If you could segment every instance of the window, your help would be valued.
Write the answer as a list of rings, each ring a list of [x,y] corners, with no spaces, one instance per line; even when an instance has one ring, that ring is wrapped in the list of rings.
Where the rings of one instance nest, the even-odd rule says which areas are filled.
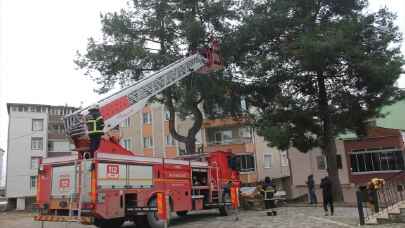
[[[179,148],[179,155],[185,155],[186,154],[186,150],[181,148]]]
[[[43,148],[43,138],[41,137],[32,137],[31,140],[31,149],[34,150],[42,150]]]
[[[242,138],[251,138],[251,132],[249,127],[241,127],[239,130],[239,136]]]
[[[143,140],[144,148],[151,148],[153,145],[153,141],[152,136],[147,136],[149,137],[144,137]]]
[[[253,171],[255,170],[254,157],[251,155],[240,155],[236,157],[236,161],[237,167],[241,172],[248,172]]]
[[[36,189],[37,181],[37,177],[35,176],[30,176],[30,188],[31,190],[35,190]]]
[[[317,156],[317,160],[318,170],[326,170],[327,168],[327,161],[325,156]],[[342,160],[341,155],[336,155],[337,168],[340,169],[342,169],[343,165],[342,167]]]
[[[170,135],[166,135],[166,145],[175,145],[175,141],[173,137],[169,134]]]
[[[169,111],[165,111],[165,120],[168,121],[170,120],[170,112]]]
[[[214,104],[212,111],[214,114],[218,114],[219,115],[224,114],[224,109],[220,106],[218,104]]]
[[[18,106],[18,110],[19,112],[23,112],[23,107],[22,106]]]
[[[218,144],[228,144],[232,143],[232,130],[223,130],[215,132],[215,143]]]
[[[143,115],[143,124],[151,124],[152,122],[152,117],[150,112],[144,112]]]
[[[32,119],[32,131],[43,131],[43,119]]]
[[[343,167],[342,163],[342,159],[341,155],[336,155],[337,167],[338,169],[342,169]]]
[[[30,188],[32,191],[36,189],[37,179],[37,177],[35,176],[30,176]]]
[[[127,128],[131,127],[131,124],[130,117],[126,118],[128,119],[125,119],[122,125],[123,128]]]
[[[272,154],[264,154],[264,168],[271,168],[272,158]]]
[[[242,112],[247,111],[247,106],[245,97],[241,97],[241,111],[244,111]]]
[[[131,139],[123,139],[122,141],[122,145],[125,149],[130,150],[132,149],[132,144]]]
[[[318,170],[325,170],[326,168],[326,160],[325,156],[318,156],[316,157],[317,161]]]
[[[38,168],[39,162],[39,158],[37,157],[31,157],[31,161],[30,168],[33,170],[37,170]]]
[[[288,158],[287,151],[280,151],[281,165],[283,167],[288,167],[289,163]]]
[[[48,152],[53,152],[54,150],[54,142],[50,141],[48,141]]]
[[[351,171],[355,173],[358,172],[386,171],[403,170],[405,169],[404,160],[403,156],[402,151],[398,150],[391,150],[385,151],[379,150],[381,151],[375,150],[377,151],[366,151],[359,153],[353,153],[350,155],[351,167]]]

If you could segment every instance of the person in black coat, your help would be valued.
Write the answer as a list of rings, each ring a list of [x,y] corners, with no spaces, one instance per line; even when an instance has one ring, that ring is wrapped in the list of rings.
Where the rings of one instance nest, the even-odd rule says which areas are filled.
[[[309,175],[306,183],[308,188],[308,193],[310,204],[317,204],[317,199],[315,191],[315,184],[314,177],[311,173],[311,175]]]
[[[326,175],[321,181],[320,188],[322,189],[323,197],[323,204],[326,217],[328,214],[328,204],[329,204],[332,217],[334,213],[333,200],[333,188],[331,180]]]

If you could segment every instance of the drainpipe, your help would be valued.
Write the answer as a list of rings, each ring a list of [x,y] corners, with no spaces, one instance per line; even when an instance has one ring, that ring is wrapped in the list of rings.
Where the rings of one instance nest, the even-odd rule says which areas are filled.
[[[255,169],[256,175],[257,179],[256,177],[256,182],[257,182],[262,179],[261,178],[258,171],[257,154],[256,147],[255,132],[253,127],[252,126],[250,131],[251,133],[253,147],[253,151],[255,162]]]

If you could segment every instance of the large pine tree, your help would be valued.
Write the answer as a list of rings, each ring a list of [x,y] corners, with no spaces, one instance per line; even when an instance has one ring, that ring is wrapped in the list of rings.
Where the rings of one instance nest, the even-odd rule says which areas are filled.
[[[207,45],[210,37],[214,36],[226,46],[227,40],[221,40],[235,29],[230,22],[238,19],[237,8],[234,1],[171,0],[136,0],[128,2],[128,8],[114,13],[108,13],[101,16],[103,39],[99,40],[90,39],[85,53],[79,53],[75,63],[98,83],[99,87],[96,91],[103,94],[118,86],[126,86],[140,79],[197,49]],[[202,125],[203,116],[199,107],[203,107],[206,112],[213,114],[215,107],[222,103],[225,107],[225,113],[238,112],[238,106],[229,101],[233,99],[233,89],[234,85],[229,78],[224,76],[223,71],[209,75],[201,75],[193,74],[165,91],[153,99],[165,104],[170,113],[169,128],[171,135],[177,140],[185,144],[187,153],[191,154],[195,152],[195,137]],[[182,135],[175,129],[175,112],[182,117],[191,116],[194,122],[186,135]]]
[[[320,147],[327,159],[328,174],[334,184],[335,196],[339,199],[343,198],[338,175],[336,156],[335,137],[339,134],[348,130],[357,132],[361,136],[365,131],[365,121],[378,115],[378,108],[401,97],[401,91],[394,85],[403,71],[404,60],[400,50],[401,35],[395,23],[395,16],[384,8],[375,13],[366,13],[367,0],[341,0],[337,1],[323,0],[269,0],[267,1],[252,1],[252,14],[245,19],[239,35],[234,38],[245,45],[237,50],[242,55],[238,61],[249,79],[245,89],[251,103],[259,108],[259,113],[256,117],[258,130],[272,145],[284,149],[293,146],[305,152],[315,147]]]

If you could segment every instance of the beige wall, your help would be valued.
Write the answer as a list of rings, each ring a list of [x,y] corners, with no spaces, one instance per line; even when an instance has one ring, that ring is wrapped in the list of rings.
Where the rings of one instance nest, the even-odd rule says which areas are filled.
[[[132,145],[131,144],[132,150],[130,150],[138,154],[143,154],[142,135],[142,117],[141,113],[136,113],[130,117],[130,127],[123,127],[123,124],[120,125],[120,134],[121,140],[126,139],[131,139]]]
[[[166,135],[170,135],[168,128],[168,122],[165,118],[165,109],[163,105],[156,103],[154,103],[147,106],[141,111],[135,114],[130,117],[130,127],[124,127],[124,123],[120,124],[120,133],[121,141],[125,139],[131,139],[131,151],[141,155],[159,157],[171,157],[169,158],[177,157],[179,153],[179,148],[185,148],[184,144],[176,141],[174,145],[166,145]],[[188,130],[192,126],[193,122],[192,119],[181,120],[180,118],[176,117],[176,130],[182,135],[186,135]],[[149,149],[144,149],[143,142],[143,136],[153,136],[153,147]],[[152,124],[143,124],[143,112],[150,112],[152,116]],[[202,142],[201,134],[197,134],[197,144]]]
[[[153,152],[154,157],[165,157],[165,146],[164,131],[163,106],[159,104],[152,104],[151,106],[152,118],[152,125],[153,131],[152,129],[153,135]]]
[[[319,186],[320,181],[323,177],[327,176],[327,171],[318,169],[317,157],[322,155],[321,151],[318,147],[306,153],[300,153],[296,148],[291,148],[288,152],[289,160],[290,160],[292,176],[291,183],[292,183],[291,187],[292,197],[296,197],[307,194],[306,180],[309,175],[312,174],[314,175],[315,183]],[[339,169],[339,177],[344,191],[345,201],[349,202],[354,200],[354,195],[353,185],[350,184],[349,180],[348,171],[345,152],[344,149],[343,141],[337,139],[336,141],[337,154],[341,155],[342,159],[342,169]]]
[[[265,177],[268,176],[274,179],[275,178],[287,177],[290,176],[289,166],[282,166],[280,150],[268,146],[268,142],[265,141],[263,137],[255,135],[255,152],[258,180],[264,180]],[[264,168],[264,154],[271,154],[271,168]]]

